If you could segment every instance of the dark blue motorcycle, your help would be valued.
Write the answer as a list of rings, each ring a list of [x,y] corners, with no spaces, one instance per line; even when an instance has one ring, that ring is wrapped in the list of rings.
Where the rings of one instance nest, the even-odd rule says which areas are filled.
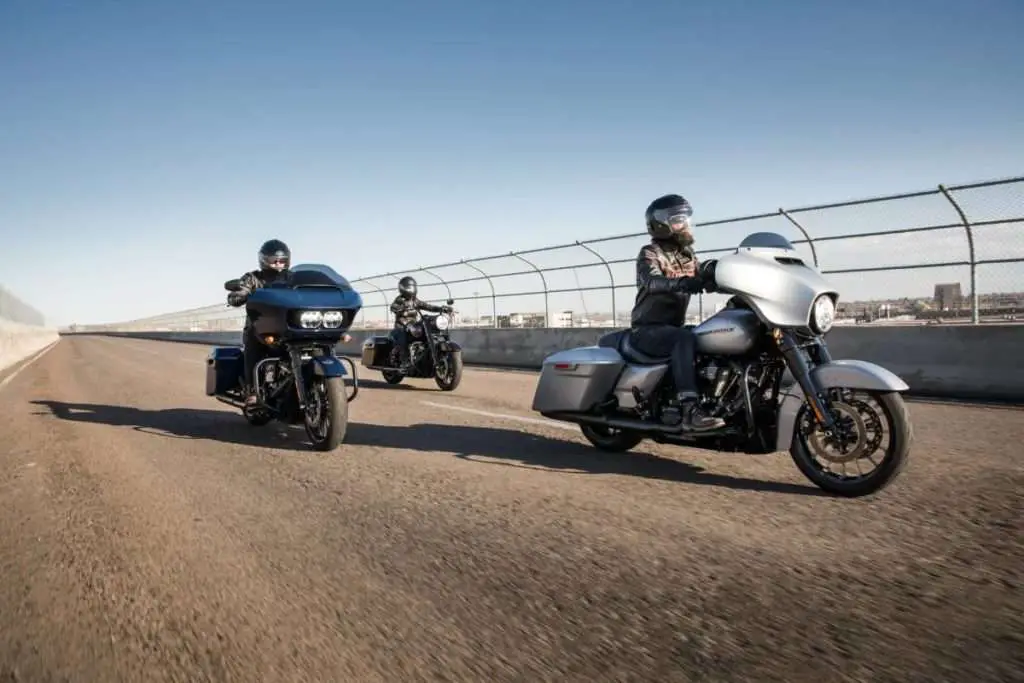
[[[270,351],[255,367],[254,378],[258,400],[255,405],[244,405],[244,362],[242,346],[214,347],[207,358],[206,394],[240,409],[250,425],[261,426],[275,419],[287,424],[303,424],[315,450],[329,451],[338,447],[344,440],[348,424],[348,405],[358,394],[358,379],[355,366],[350,359],[336,355],[334,349],[345,336],[363,305],[361,297],[344,278],[327,265],[304,264],[293,267],[287,281],[256,290],[248,297],[245,306],[256,336]],[[347,374],[344,363],[351,365],[352,393],[347,395],[344,379]],[[225,282],[227,291],[237,291],[241,288],[238,279]]]

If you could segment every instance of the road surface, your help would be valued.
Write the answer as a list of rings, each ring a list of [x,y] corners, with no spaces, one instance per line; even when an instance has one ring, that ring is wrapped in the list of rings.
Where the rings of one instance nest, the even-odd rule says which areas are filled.
[[[203,346],[97,337],[67,337],[0,388],[0,502],[0,681],[601,681],[1019,681],[1024,667],[1021,506],[1024,483],[1024,410],[912,402],[918,445],[903,478],[877,497],[850,501],[825,497],[802,478],[786,455],[731,456],[642,444],[634,454],[607,455],[584,446],[577,430],[539,420],[529,410],[535,374],[468,369],[457,393],[443,393],[424,380],[390,388],[366,371],[344,449],[328,456],[305,449],[302,431],[249,427],[234,409],[203,396]]]

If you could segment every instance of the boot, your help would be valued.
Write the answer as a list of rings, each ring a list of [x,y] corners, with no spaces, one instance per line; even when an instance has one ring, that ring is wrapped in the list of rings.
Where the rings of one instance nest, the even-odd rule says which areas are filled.
[[[725,428],[725,420],[719,417],[714,417],[706,414],[697,401],[698,396],[693,392],[680,392],[677,396],[684,429],[695,432],[705,432]]]
[[[412,365],[411,356],[408,351],[406,351],[400,355],[400,366],[399,368],[402,373],[408,375],[412,370]]]

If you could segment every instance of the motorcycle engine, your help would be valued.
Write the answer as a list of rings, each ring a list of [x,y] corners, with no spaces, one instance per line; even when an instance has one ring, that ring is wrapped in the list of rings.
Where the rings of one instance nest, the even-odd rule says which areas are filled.
[[[415,342],[410,345],[410,357],[413,364],[418,364],[419,362],[426,352],[426,349],[422,342]]]
[[[706,395],[710,398],[717,399],[721,397],[727,386],[734,370],[727,366],[718,366],[712,360],[703,369],[701,375],[702,379],[707,383]]]

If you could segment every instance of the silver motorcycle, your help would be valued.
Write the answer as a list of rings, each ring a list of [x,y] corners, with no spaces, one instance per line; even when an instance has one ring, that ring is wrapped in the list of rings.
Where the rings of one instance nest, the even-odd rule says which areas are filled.
[[[861,360],[832,360],[824,338],[834,324],[838,293],[816,269],[807,265],[786,237],[764,231],[747,236],[735,251],[718,259],[713,272],[714,290],[733,295],[724,309],[695,327],[700,404],[711,415],[724,418],[724,428],[694,434],[680,422],[668,357],[651,357],[630,345],[628,329],[603,336],[596,345],[558,352],[545,359],[531,408],[547,418],[580,424],[584,437],[598,449],[620,452],[630,450],[644,439],[717,451],[768,453],[788,450],[800,471],[819,488],[834,494],[852,497],[875,493],[890,483],[905,466],[913,441],[913,430],[902,394],[909,388],[901,378],[881,366]]]

